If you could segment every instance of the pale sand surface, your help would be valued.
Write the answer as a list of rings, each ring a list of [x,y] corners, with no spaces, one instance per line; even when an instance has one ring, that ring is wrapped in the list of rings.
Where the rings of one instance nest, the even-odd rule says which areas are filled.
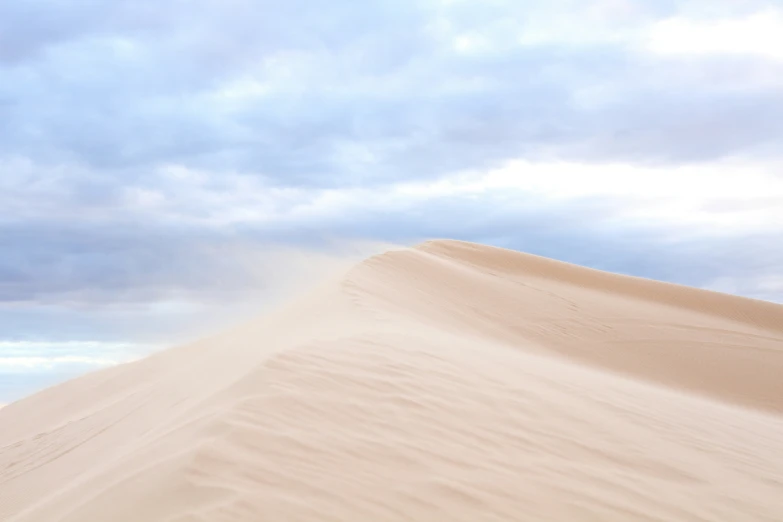
[[[224,334],[67,382],[0,409],[0,520],[9,522],[300,521],[714,521],[783,521],[783,306],[595,271],[538,257],[466,243],[439,241],[374,257],[279,312]]]

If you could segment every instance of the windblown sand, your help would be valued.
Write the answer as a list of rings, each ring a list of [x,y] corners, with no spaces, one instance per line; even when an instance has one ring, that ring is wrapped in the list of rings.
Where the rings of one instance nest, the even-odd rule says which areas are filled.
[[[0,520],[7,522],[382,521],[737,521],[783,521],[783,306],[607,273],[528,255],[461,242],[439,241],[375,256],[286,309],[231,332],[67,382],[0,409]]]

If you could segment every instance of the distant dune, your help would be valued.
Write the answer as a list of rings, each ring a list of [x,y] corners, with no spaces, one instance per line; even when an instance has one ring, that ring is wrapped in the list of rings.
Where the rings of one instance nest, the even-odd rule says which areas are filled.
[[[10,522],[383,521],[667,521],[783,521],[783,306],[691,288],[606,273],[530,255],[468,243],[435,241],[374,256],[282,310],[229,332],[63,383],[0,410],[0,520]]]

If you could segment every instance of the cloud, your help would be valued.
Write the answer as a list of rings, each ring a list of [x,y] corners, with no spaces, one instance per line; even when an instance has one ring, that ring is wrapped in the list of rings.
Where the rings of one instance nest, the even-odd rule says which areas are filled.
[[[37,342],[23,341],[0,341],[0,398],[5,402],[13,401],[27,394],[42,388],[87,372],[134,360],[150,353],[159,347],[154,345],[129,343],[56,341]]]
[[[256,238],[237,236],[229,231],[211,232],[196,228],[176,227],[165,228],[141,227],[126,223],[124,228],[117,227],[37,225],[26,223],[0,228],[0,237],[9,250],[0,261],[0,301],[7,303],[33,303],[44,305],[66,302],[74,307],[116,304],[133,305],[158,302],[219,302],[235,295],[271,294],[286,291],[288,286],[299,286],[301,280],[311,282],[349,267],[351,263],[383,248],[378,241],[327,242],[322,236],[320,245],[296,245],[297,236],[289,236],[285,243],[274,239],[274,230],[256,230]]]
[[[154,194],[133,194],[134,205],[148,204],[142,214],[116,208],[107,222],[76,218],[58,225],[30,220],[0,225],[0,239],[10,248],[0,263],[0,298],[7,303],[49,305],[68,302],[73,307],[119,306],[123,310],[153,303],[167,303],[170,311],[187,314],[187,303],[198,303],[198,308],[233,299],[248,300],[280,291],[284,282],[313,281],[383,248],[384,242],[409,244],[429,237],[453,237],[499,244],[588,265],[698,285],[721,276],[721,264],[705,271],[661,272],[646,267],[653,262],[623,257],[622,249],[657,248],[655,262],[667,264],[666,255],[681,263],[695,263],[676,254],[700,242],[706,250],[712,245],[723,249],[751,237],[757,238],[749,251],[759,250],[781,232],[783,183],[774,165],[718,163],[671,168],[635,167],[622,164],[537,163],[517,160],[491,171],[467,171],[435,180],[403,181],[380,186],[312,189],[268,187],[252,176],[227,177],[219,191],[200,173],[174,169],[179,180],[171,192],[162,183]],[[753,266],[751,257],[729,263],[737,273],[744,265]],[[614,261],[594,257],[593,251],[604,251],[603,258],[617,257]],[[334,242],[340,238],[354,238],[346,243]]]
[[[392,242],[408,244],[430,237],[453,237],[505,246],[605,269],[783,301],[780,287],[782,202],[783,70],[778,33],[783,16],[776,2],[757,0],[531,2],[454,0],[331,2],[328,9],[313,1],[196,0],[162,3],[151,0],[33,0],[0,3],[0,329],[8,342],[166,343],[195,324],[212,327],[251,313],[292,290]],[[28,364],[100,361],[107,346],[93,352],[83,347],[71,353],[27,351]]]
[[[149,2],[108,2],[95,0],[78,3],[72,14],[56,1],[26,34],[10,32],[18,58],[3,68],[1,152],[37,161],[43,170],[70,163],[93,189],[100,178],[105,192],[124,184],[150,181],[149,173],[170,162],[220,175],[227,170],[257,176],[277,185],[304,186],[362,185],[423,176],[438,177],[460,168],[492,168],[518,156],[603,162],[610,158],[634,163],[700,161],[766,150],[769,154],[782,132],[783,100],[780,88],[781,64],[762,54],[720,61],[672,56],[638,39],[649,32],[653,42],[667,41],[661,31],[673,23],[700,23],[649,3],[601,2],[588,7],[574,1],[569,12],[539,4],[452,2],[335,4],[326,15],[316,4],[295,2],[274,8],[240,0],[228,4],[201,0],[184,11],[181,6],[155,7]],[[42,3],[22,8],[6,7],[5,20],[16,27],[32,13],[44,13]]]
[[[23,356],[25,357],[0,357],[0,373],[22,373],[27,374],[31,372],[45,372],[52,371],[56,369],[74,367],[79,370],[88,369],[93,369],[110,366],[132,361],[103,357],[87,357],[80,355],[51,356],[48,352],[45,356],[37,357]]]
[[[765,10],[752,13],[740,18],[730,18],[706,20],[695,20],[682,17],[669,18],[656,23],[650,30],[648,46],[653,52],[665,54],[684,54],[689,55],[712,54],[726,55],[741,54],[757,55],[783,61],[783,11],[771,7]]]

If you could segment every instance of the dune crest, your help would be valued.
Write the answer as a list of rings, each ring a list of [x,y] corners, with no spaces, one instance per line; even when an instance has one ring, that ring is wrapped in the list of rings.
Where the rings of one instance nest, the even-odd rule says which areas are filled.
[[[12,522],[187,521],[453,521],[628,520],[693,521],[719,520],[780,521],[783,514],[783,306],[679,286],[606,273],[517,252],[454,241],[434,241],[372,257],[281,311],[227,333],[63,383],[0,409],[0,520]]]

